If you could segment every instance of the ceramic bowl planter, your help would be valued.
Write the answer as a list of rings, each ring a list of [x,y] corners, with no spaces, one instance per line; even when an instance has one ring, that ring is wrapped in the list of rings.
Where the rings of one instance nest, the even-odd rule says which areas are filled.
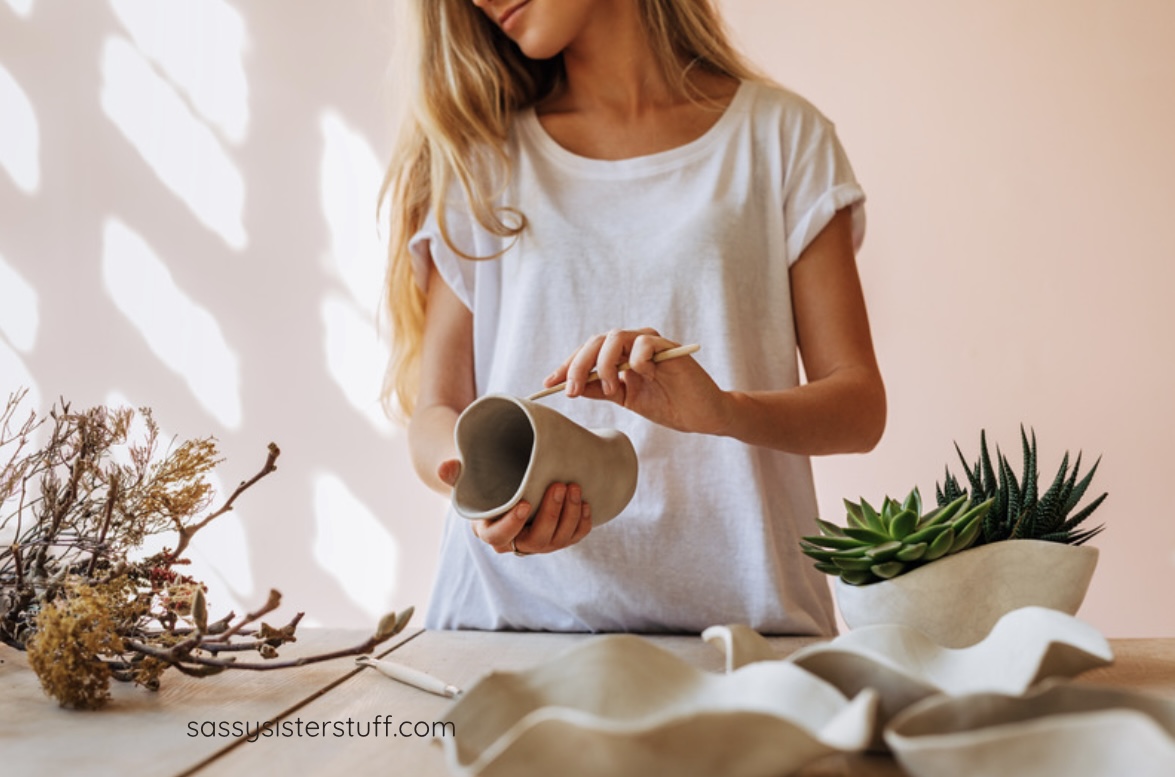
[[[1175,773],[1175,701],[1127,691],[1057,683],[1021,697],[992,694],[932,698],[915,705],[894,720],[884,737],[907,773],[913,777],[1012,775],[1019,777],[1054,777],[1058,775],[1080,775],[1084,777],[1167,777]]]
[[[975,547],[933,562],[892,579],[863,586],[850,586],[837,579],[834,587],[841,614],[850,629],[882,624],[899,624],[917,628],[943,647],[966,647],[982,640],[1005,613],[1027,606],[1042,606],[1074,615],[1082,603],[1097,562],[1098,549],[1087,545],[1078,546],[1037,540],[1005,540]]]
[[[576,483],[581,487],[584,501],[591,505],[593,526],[598,526],[618,515],[632,497],[636,487],[638,467],[636,453],[628,437],[616,430],[587,430],[557,411],[527,399],[504,395],[487,395],[470,404],[457,420],[455,436],[462,467],[451,497],[456,512],[469,520],[497,517],[524,499],[537,510],[547,486],[554,482]]]
[[[981,692],[1019,694],[1049,678],[1067,678],[1112,662],[1112,651],[1106,639],[1095,628],[1061,611],[1029,606],[1004,615],[982,641],[963,649],[944,648],[916,629],[899,625],[870,626],[844,634],[829,642],[813,644],[794,653],[786,659],[837,687],[848,698],[870,687],[879,694],[879,731],[889,720],[914,703],[935,694],[960,695]],[[715,627],[707,630],[702,637],[726,651],[728,671],[747,661],[772,659],[769,642],[745,627]],[[884,743],[878,734],[870,748],[883,751]]]
[[[788,773],[830,753],[861,750],[871,737],[877,697],[870,691],[850,701],[830,685],[798,667],[782,662],[756,663],[726,676],[708,673],[641,638],[630,635],[609,635],[591,640],[526,672],[489,674],[466,692],[445,716],[457,733],[441,740],[452,772],[485,777],[590,777],[642,777],[659,774],[737,777],[771,777]]]

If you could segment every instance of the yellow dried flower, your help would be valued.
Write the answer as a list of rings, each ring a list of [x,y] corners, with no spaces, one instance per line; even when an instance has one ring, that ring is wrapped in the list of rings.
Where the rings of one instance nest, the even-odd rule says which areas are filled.
[[[44,691],[58,701],[61,706],[83,709],[96,709],[104,705],[109,698],[110,669],[99,657],[121,654],[123,647],[106,595],[87,585],[80,585],[44,608],[37,616],[35,634],[27,644],[29,663],[38,676]]]

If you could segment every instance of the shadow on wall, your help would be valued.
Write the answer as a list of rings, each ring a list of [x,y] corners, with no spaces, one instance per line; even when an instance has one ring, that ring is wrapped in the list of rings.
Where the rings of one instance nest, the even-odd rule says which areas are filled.
[[[214,612],[256,607],[273,586],[313,624],[370,627],[386,610],[426,605],[444,503],[417,482],[409,466],[403,430],[384,419],[377,403],[385,352],[374,331],[384,262],[374,203],[389,142],[385,80],[390,51],[390,11],[369,0],[292,5],[275,0],[193,0],[165,7],[150,0],[123,0],[77,4],[6,0],[0,4],[0,321],[0,394],[30,387],[30,403],[43,412],[59,396],[81,407],[100,403],[150,405],[166,435],[217,437],[226,460],[217,475],[229,487],[260,469],[270,439],[283,448],[278,470],[192,545],[197,577],[208,582]]]

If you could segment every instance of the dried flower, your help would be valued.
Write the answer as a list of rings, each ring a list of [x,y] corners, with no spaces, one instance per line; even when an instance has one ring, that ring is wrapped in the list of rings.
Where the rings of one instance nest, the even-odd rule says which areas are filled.
[[[254,477],[241,483],[218,509],[208,510],[214,496],[205,477],[222,461],[211,437],[159,446],[159,432],[150,410],[111,409],[101,406],[77,413],[62,400],[41,420],[33,413],[17,424],[17,410],[26,392],[12,395],[0,413],[0,535],[8,545],[0,544],[0,641],[27,652],[45,691],[64,706],[93,709],[106,702],[111,677],[156,689],[163,671],[173,667],[190,676],[206,676],[230,669],[263,670],[289,667],[368,652],[403,628],[412,611],[384,619],[376,635],[352,648],[281,662],[276,660],[280,646],[294,641],[299,612],[284,626],[252,625],[281,605],[281,594],[272,590],[264,606],[239,618],[231,613],[211,623],[203,583],[175,569],[189,563],[183,554],[196,533],[229,510],[240,495],[275,470],[280,449],[270,442],[264,466]],[[134,556],[146,537],[167,532],[175,534],[174,547],[142,559]],[[256,651],[265,662],[239,662],[221,652]],[[33,434],[46,425],[47,443],[31,451]]]
[[[122,654],[124,648],[110,609],[103,600],[103,595],[88,585],[82,584],[71,587],[68,595],[59,597],[43,609],[36,618],[36,632],[27,644],[29,663],[38,676],[44,690],[63,706],[85,709],[95,709],[103,705],[109,697],[110,666],[98,656]]]

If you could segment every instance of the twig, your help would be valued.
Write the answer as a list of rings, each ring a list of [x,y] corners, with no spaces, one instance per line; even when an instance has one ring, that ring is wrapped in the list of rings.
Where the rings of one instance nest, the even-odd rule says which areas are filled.
[[[275,589],[271,589],[266,603],[255,612],[248,613],[235,624],[204,642],[211,643],[220,643],[227,642],[230,638],[238,633],[246,626],[279,607],[281,603],[281,593]]]
[[[15,542],[10,546],[12,553],[15,567],[16,587],[18,591],[24,588],[24,580],[22,570],[22,561],[20,551],[20,546],[19,542]]]
[[[144,630],[137,632],[142,636],[148,637],[173,636],[185,636],[196,632],[195,628],[182,628],[155,630]],[[227,615],[214,622],[210,623],[203,633],[207,635],[214,635],[224,633],[232,619],[236,617],[234,612],[230,611]],[[250,636],[256,632],[250,630],[240,630],[238,634]]]
[[[238,497],[257,482],[277,469],[276,461],[281,451],[276,444],[271,442],[268,446],[268,453],[266,461],[262,469],[248,481],[241,482],[228,499],[220,508],[212,512],[198,523],[183,527],[178,530],[179,538],[176,550],[171,554],[175,558],[179,558],[190,542],[195,533],[207,525],[216,518],[233,509],[233,504]]]
[[[209,643],[203,642],[199,644],[199,648],[214,654],[225,652],[245,652],[258,650],[262,645],[269,644],[268,640],[260,639],[249,642],[243,642],[223,644],[219,643]]]
[[[93,577],[99,557],[99,553],[104,543],[111,524],[114,508],[118,494],[118,487],[119,481],[115,478],[111,478],[104,513],[103,524],[99,535],[98,542],[92,553],[87,574],[88,577]]]
[[[249,662],[236,661],[232,658],[209,658],[205,656],[194,656],[189,654],[181,658],[177,657],[169,650],[162,650],[133,639],[127,639],[123,644],[128,649],[173,665],[185,674],[194,671],[200,674],[200,670],[193,667],[201,667],[219,670],[228,669],[246,669],[250,671],[267,671],[275,669],[288,669],[292,667],[299,667],[345,657],[367,655],[403,629],[403,624],[400,628],[387,634],[376,634],[352,648],[327,652],[313,656],[304,656],[283,661]]]

